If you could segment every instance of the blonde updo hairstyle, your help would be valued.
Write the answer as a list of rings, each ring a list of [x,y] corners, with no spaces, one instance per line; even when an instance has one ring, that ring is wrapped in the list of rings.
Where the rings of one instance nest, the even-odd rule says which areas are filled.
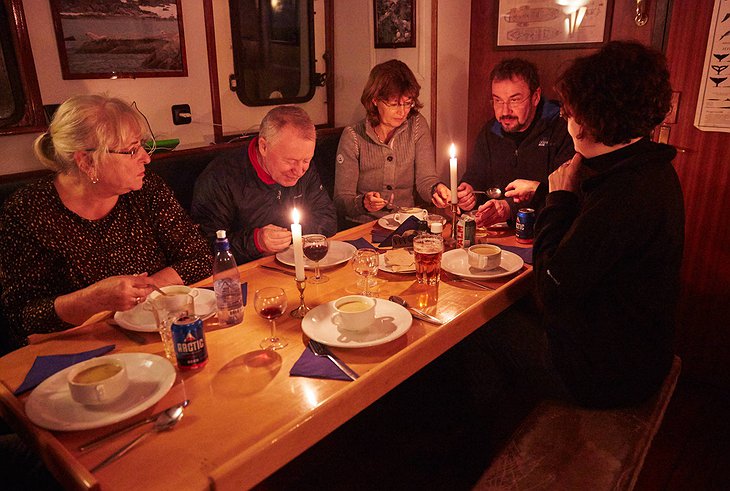
[[[108,150],[119,150],[130,138],[138,135],[144,139],[149,137],[145,120],[137,110],[121,99],[100,95],[80,95],[71,97],[59,106],[50,124],[49,129],[35,140],[33,148],[35,154],[43,165],[59,173],[71,173],[80,171],[74,156],[76,151],[89,151],[93,165],[93,175],[89,176],[93,181],[101,171],[100,165],[108,154]]]

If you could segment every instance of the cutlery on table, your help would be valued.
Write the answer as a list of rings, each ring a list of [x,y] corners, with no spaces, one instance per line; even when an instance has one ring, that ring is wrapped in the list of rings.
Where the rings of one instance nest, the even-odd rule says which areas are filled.
[[[446,274],[442,269],[441,275],[445,277],[447,280],[457,282],[463,282],[485,290],[490,290],[492,291],[496,288],[486,285],[482,284],[472,280],[464,278],[451,274],[452,273]]]
[[[181,404],[162,412],[156,419],[153,428],[143,433],[113,453],[100,463],[90,470],[92,473],[115,461],[127,453],[139,443],[153,433],[157,433],[171,429],[182,419],[184,408]]]
[[[404,307],[415,317],[423,321],[439,325],[444,324],[441,320],[421,310],[412,307],[408,304],[406,300],[396,295],[389,296],[389,300]]]
[[[124,328],[117,323],[115,319],[111,318],[106,319],[106,323],[115,329],[123,334],[128,338],[133,341],[139,344],[146,344],[146,338],[142,335],[136,332],[130,331]]]
[[[96,438],[82,445],[78,449],[81,453],[92,449],[107,441],[123,434],[142,425],[156,421],[163,413],[174,413],[177,409],[186,407],[190,402],[190,400],[186,400],[182,402],[165,409],[145,418],[114,431]]]
[[[353,380],[357,379],[360,376],[353,370],[340,360],[324,345],[316,341],[310,339],[309,344],[312,352],[319,357],[327,357],[345,373],[349,377]]]
[[[260,267],[264,269],[275,271],[291,276],[295,276],[295,272],[287,270],[273,266],[261,264],[257,267]]]

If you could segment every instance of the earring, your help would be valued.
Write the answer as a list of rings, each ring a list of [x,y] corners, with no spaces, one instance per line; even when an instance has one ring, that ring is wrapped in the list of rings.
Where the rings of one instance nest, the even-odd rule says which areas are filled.
[[[98,174],[96,168],[94,168],[92,172],[92,175],[90,176],[89,177],[92,184],[97,184],[99,180],[98,178]]]

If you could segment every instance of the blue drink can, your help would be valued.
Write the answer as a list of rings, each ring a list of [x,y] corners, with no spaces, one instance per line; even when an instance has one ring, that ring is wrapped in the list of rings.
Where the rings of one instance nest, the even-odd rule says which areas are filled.
[[[203,322],[199,317],[193,315],[180,317],[171,326],[172,338],[178,366],[182,370],[189,370],[201,368],[207,364],[208,358],[207,347],[205,341]]]
[[[518,210],[516,221],[516,228],[515,233],[517,242],[522,243],[533,243],[535,231],[534,230],[536,218],[534,209],[530,208],[522,208]]]

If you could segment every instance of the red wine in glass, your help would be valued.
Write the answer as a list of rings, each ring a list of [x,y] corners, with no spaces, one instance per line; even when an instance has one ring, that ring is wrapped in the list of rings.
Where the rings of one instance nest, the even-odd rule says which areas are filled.
[[[284,309],[279,307],[266,307],[259,311],[259,315],[269,320],[275,319],[279,317],[284,313]]]
[[[257,312],[261,317],[269,320],[271,330],[270,335],[263,339],[260,344],[261,349],[275,350],[283,348],[288,344],[286,340],[277,336],[276,329],[276,319],[282,315],[285,311],[287,306],[287,298],[283,289],[276,287],[266,287],[256,291],[254,298],[254,306]]]
[[[328,277],[320,274],[319,262],[328,254],[329,244],[327,239],[324,235],[318,234],[308,234],[303,236],[303,252],[306,257],[315,263],[315,274],[314,278],[309,280],[310,283],[323,283],[328,281]]]

